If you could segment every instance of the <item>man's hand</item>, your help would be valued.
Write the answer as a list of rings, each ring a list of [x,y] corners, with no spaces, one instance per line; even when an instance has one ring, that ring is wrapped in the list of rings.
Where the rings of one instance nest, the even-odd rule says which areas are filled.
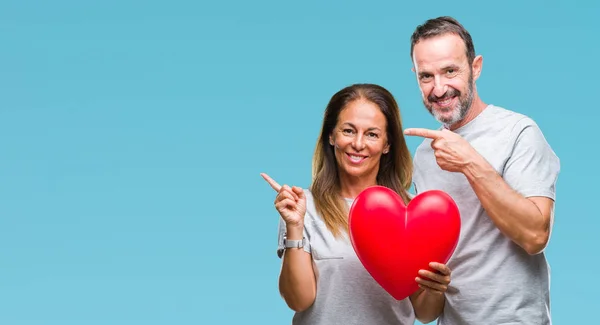
[[[468,165],[475,160],[481,158],[478,152],[465,140],[459,135],[446,129],[439,131],[420,128],[411,128],[404,131],[405,134],[411,136],[419,136],[432,139],[431,147],[434,149],[434,154],[437,162],[441,169],[451,172],[463,172]]]

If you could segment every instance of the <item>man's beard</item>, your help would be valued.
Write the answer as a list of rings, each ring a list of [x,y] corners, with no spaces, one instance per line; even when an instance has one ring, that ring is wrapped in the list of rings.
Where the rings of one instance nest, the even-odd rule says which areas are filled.
[[[464,119],[471,107],[473,99],[473,76],[471,72],[468,84],[466,96],[463,99],[461,92],[451,87],[444,95],[438,97],[432,94],[428,95],[427,101],[423,100],[423,102],[428,111],[441,123],[447,128],[456,123]],[[433,103],[442,98],[453,98],[458,96],[458,104],[454,107],[449,107],[442,110],[435,110],[433,107]],[[452,111],[451,116],[446,116],[442,113],[447,113],[448,111]]]

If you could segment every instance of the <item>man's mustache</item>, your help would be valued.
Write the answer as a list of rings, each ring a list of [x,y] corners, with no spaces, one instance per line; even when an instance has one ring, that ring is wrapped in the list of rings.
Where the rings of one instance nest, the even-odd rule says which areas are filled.
[[[427,97],[428,101],[432,102],[436,102],[445,98],[450,98],[461,95],[460,91],[457,90],[453,88],[450,88],[448,91],[441,96],[436,96],[433,94],[431,94]]]

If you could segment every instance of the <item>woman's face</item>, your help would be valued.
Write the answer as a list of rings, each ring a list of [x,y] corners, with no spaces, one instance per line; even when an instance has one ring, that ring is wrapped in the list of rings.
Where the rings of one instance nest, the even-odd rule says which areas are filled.
[[[336,159],[342,180],[348,177],[353,178],[359,178],[375,182],[379,167],[381,155],[386,154],[389,150],[387,135],[387,122],[385,117],[378,106],[371,102],[363,99],[359,99],[349,103],[340,113],[337,124],[332,132],[330,136],[330,144],[334,146],[334,150]]]

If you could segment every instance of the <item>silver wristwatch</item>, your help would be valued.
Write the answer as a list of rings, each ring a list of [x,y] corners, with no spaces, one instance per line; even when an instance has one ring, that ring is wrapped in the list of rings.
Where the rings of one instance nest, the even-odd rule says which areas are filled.
[[[289,240],[284,236],[283,240],[283,244],[285,248],[303,248],[306,242],[305,236],[304,238],[303,236],[302,240]]]

